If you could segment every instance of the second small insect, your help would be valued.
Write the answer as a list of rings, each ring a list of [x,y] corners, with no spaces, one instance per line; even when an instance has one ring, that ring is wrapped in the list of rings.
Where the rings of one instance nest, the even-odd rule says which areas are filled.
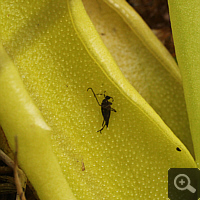
[[[101,132],[104,128],[105,126],[108,127],[110,116],[111,111],[118,112],[110,106],[113,104],[109,101],[107,100],[112,99],[112,101],[114,101],[112,97],[108,96],[105,95],[105,91],[104,94],[95,94],[92,88],[88,88],[87,91],[90,89],[93,93],[94,97],[95,97],[97,102],[100,107],[101,105],[101,110],[103,117],[103,119],[102,128],[96,132],[100,132],[101,134]],[[96,96],[97,95],[104,95],[104,98],[101,104],[99,102]]]

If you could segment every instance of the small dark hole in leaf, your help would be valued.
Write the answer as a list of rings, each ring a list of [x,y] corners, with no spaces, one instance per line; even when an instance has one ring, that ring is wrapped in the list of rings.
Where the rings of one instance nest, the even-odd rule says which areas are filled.
[[[176,149],[177,151],[181,151],[181,150],[178,146]]]

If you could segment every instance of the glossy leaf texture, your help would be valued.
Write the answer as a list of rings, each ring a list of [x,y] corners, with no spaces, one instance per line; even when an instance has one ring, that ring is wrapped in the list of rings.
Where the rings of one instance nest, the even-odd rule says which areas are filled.
[[[183,83],[188,112],[190,122],[191,132],[193,140],[195,156],[199,167],[200,161],[200,126],[200,118],[199,114],[200,108],[200,73],[200,27],[200,3],[198,0],[190,1],[183,0],[183,1],[176,0],[174,1],[169,0],[169,5],[172,24],[172,29],[174,37],[176,52],[178,61],[181,71],[183,78]]]
[[[142,96],[153,108],[176,135],[186,146],[194,157],[193,145],[191,137],[190,130],[184,96],[181,77],[178,67],[173,58],[159,41],[137,13],[123,0],[109,0],[105,1],[93,0],[84,0],[83,2],[87,12],[95,27],[104,43],[109,50],[118,65],[125,76],[128,80]]]
[[[7,137],[10,147],[14,148],[14,136],[17,135],[19,139],[19,163],[33,185],[41,199],[120,199],[152,199],[156,198],[167,199],[167,173],[169,168],[176,167],[197,167],[188,150],[143,98],[138,93],[122,74],[116,63],[100,38],[85,10],[81,0],[55,1],[8,1],[2,2],[1,17],[1,36],[3,47],[0,52],[0,91],[1,95],[0,102],[0,123]],[[103,120],[100,108],[91,92],[86,90],[90,87],[97,93],[105,92],[114,99],[112,107],[118,111],[111,115],[108,129],[103,130],[101,134],[96,131],[100,129]],[[102,95],[98,95],[99,101],[103,100]],[[175,150],[178,146],[182,151]],[[83,172],[83,162],[85,167]]]

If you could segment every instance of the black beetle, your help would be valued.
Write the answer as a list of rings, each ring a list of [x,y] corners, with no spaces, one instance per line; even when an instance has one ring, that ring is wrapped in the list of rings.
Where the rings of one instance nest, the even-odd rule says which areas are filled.
[[[88,88],[87,91],[90,89],[93,93],[94,97],[95,97],[97,102],[100,107],[101,105],[101,110],[104,120],[103,118],[102,128],[96,132],[100,132],[101,134],[101,132],[104,128],[105,126],[108,127],[110,116],[111,111],[118,112],[110,106],[113,104],[107,100],[112,99],[113,102],[115,100],[112,97],[108,96],[105,95],[105,91],[104,94],[103,93],[104,97],[104,98],[101,104],[99,102],[96,96],[97,95],[101,95],[103,94],[95,94],[92,88]]]

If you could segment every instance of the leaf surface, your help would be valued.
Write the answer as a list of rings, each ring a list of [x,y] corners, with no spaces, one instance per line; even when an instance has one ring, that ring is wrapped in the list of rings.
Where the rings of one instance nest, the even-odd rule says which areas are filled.
[[[187,149],[165,124],[157,114],[129,83],[122,74],[94,28],[80,0],[66,1],[36,1],[3,1],[3,7],[1,39],[8,56],[2,47],[0,57],[0,91],[1,95],[0,102],[0,121],[12,150],[14,146],[13,142],[14,134],[19,136],[19,163],[38,193],[40,199],[65,199],[69,198],[86,199],[131,199],[135,198],[140,199],[152,198],[166,199],[167,191],[167,173],[169,168],[176,167],[196,167],[194,160]],[[101,128],[102,120],[101,111],[92,93],[86,90],[91,86],[96,93],[105,92],[114,99],[112,106],[117,112],[111,115],[108,129],[103,130],[102,134],[95,132]],[[103,96],[98,96],[99,101],[103,100]],[[84,162],[86,171],[82,171]],[[177,151],[177,147],[181,148],[181,152]]]

